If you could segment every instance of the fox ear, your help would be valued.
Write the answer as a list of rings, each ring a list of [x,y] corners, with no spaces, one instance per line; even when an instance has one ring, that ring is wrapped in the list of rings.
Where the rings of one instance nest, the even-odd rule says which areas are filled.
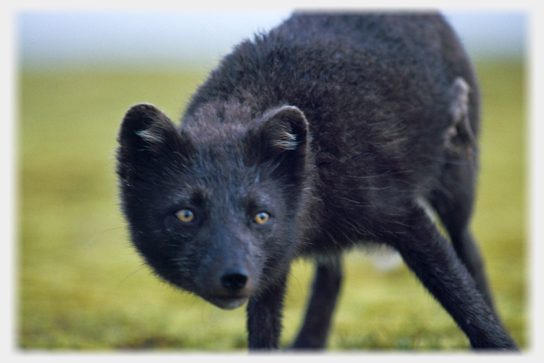
[[[265,153],[276,155],[286,152],[295,151],[300,149],[304,149],[307,143],[308,135],[308,123],[303,113],[297,107],[291,106],[284,106],[270,110],[264,114],[257,132],[257,137],[261,140],[258,140]]]
[[[309,138],[309,130],[308,123],[302,111],[293,106],[283,106],[269,110],[264,114],[258,127],[250,133],[252,149],[252,154],[257,156],[257,162],[271,162],[276,165],[279,173],[297,173],[304,170],[304,162],[308,152]]]
[[[188,137],[178,131],[170,119],[156,107],[150,104],[138,104],[128,110],[123,119],[118,137],[121,151],[133,153],[171,151],[189,151],[191,143]]]
[[[191,139],[183,133],[177,130],[175,126],[167,116],[154,106],[149,104],[138,104],[128,110],[122,122],[118,136],[119,148],[117,149],[118,173],[123,179],[133,172],[140,173],[148,172],[150,165],[180,164],[187,158],[193,149]]]
[[[123,119],[118,137],[118,141],[122,148],[135,150],[152,149],[158,145],[166,141],[168,134],[175,134],[175,127],[169,118],[157,108],[150,104],[138,104],[128,110]]]

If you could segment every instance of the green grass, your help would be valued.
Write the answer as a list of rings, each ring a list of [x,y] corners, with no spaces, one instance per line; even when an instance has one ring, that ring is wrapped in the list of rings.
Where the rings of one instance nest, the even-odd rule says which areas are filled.
[[[152,102],[174,119],[179,117],[191,94],[207,73],[201,70],[190,69],[185,72],[126,72],[106,71],[31,73],[22,71],[19,76],[18,166],[19,174],[19,206],[17,252],[17,347],[24,349],[131,350],[136,349],[241,350],[246,348],[245,308],[225,312],[167,285],[154,276],[131,247],[118,206],[114,165],[117,129],[125,111],[136,102]],[[524,68],[520,63],[506,64],[479,64],[484,99],[479,194],[473,226],[485,258],[497,305],[507,327],[522,348],[528,345],[527,298],[528,294],[526,212],[526,130]],[[346,256],[346,278],[335,316],[328,347],[334,350],[431,349],[467,349],[468,341],[452,320],[404,266],[395,271],[381,272],[373,268],[372,259],[358,251]],[[301,260],[293,268],[285,305],[282,344],[287,346],[295,335],[302,316],[313,265]]]

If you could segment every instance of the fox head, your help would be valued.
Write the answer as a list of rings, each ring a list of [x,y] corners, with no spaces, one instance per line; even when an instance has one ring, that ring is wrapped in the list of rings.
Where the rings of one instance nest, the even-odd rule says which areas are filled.
[[[260,115],[255,116],[248,112],[219,110],[220,106],[207,105],[185,119],[180,128],[176,128],[169,118],[153,105],[140,104],[131,108],[125,115],[118,137],[117,168],[122,209],[127,220],[133,244],[153,270],[163,279],[224,309],[236,308],[277,279],[281,274],[285,274],[300,242],[297,225],[301,222],[300,212],[307,197],[309,186],[309,148],[310,138],[307,120],[299,109],[292,106],[275,107]]]

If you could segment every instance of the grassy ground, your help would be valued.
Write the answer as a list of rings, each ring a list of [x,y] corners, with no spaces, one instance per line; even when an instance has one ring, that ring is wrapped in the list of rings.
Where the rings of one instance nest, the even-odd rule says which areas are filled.
[[[238,350],[246,348],[245,309],[223,311],[163,283],[151,273],[131,247],[117,203],[114,167],[117,128],[126,109],[136,102],[150,102],[156,104],[174,119],[178,118],[191,93],[206,74],[202,70],[175,73],[113,72],[21,73],[19,80],[19,184],[19,209],[17,251],[17,346],[24,349],[61,349],[120,350],[145,349]],[[507,327],[522,348],[528,345],[527,287],[526,178],[526,130],[524,70],[521,64],[480,64],[478,68],[484,96],[481,172],[478,202],[473,226],[484,255],[498,307]],[[328,345],[334,350],[413,349],[465,349],[469,342],[450,318],[404,266],[388,273],[375,269],[370,258],[355,251],[346,257],[346,278]],[[286,299],[282,344],[287,345],[295,334],[303,312],[312,265],[302,260],[294,266]]]

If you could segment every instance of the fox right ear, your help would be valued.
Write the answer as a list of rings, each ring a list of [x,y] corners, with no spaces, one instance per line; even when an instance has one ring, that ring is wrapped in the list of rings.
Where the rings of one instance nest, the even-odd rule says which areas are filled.
[[[126,113],[122,122],[118,137],[118,141],[121,147],[126,147],[132,149],[139,149],[150,144],[157,144],[165,139],[160,135],[171,131],[175,128],[170,119],[156,107],[150,104],[139,104],[130,108]]]
[[[118,137],[121,151],[133,153],[146,152],[159,152],[162,150],[180,151],[185,150],[189,147],[190,141],[180,133],[170,119],[161,111],[153,105],[149,104],[138,104],[128,110],[123,119]]]

